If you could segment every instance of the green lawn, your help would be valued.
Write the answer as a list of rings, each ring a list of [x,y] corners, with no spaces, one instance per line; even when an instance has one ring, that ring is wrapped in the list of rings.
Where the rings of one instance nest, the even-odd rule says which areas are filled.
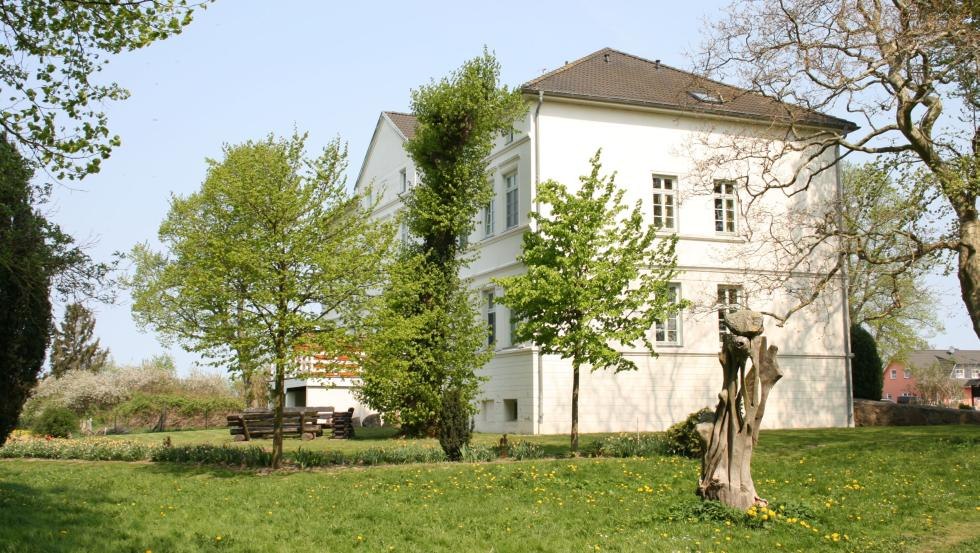
[[[881,428],[765,432],[761,438],[753,472],[761,495],[806,514],[802,523],[782,520],[763,528],[698,518],[692,510],[700,504],[693,494],[698,462],[674,457],[643,459],[587,459],[465,464],[414,465],[273,473],[258,473],[147,463],[0,460],[0,551],[139,551],[467,551],[502,552],[543,551],[804,551],[972,551],[980,547],[980,427]]]

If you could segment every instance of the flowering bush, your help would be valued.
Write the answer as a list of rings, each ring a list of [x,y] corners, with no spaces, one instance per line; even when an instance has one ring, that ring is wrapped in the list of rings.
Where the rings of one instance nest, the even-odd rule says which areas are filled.
[[[93,438],[81,440],[69,439],[26,437],[11,437],[0,449],[0,458],[26,458],[69,459],[91,460],[136,461],[149,459],[152,447],[142,443],[99,438]]]
[[[545,454],[542,447],[534,443],[523,441],[516,441],[509,446],[509,456],[516,460],[533,459],[543,458]]]

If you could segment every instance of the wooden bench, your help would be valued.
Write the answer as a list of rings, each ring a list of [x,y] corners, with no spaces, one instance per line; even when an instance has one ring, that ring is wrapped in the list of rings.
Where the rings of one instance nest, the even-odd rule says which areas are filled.
[[[305,440],[311,440],[323,435],[324,428],[332,428],[334,412],[332,407],[308,407],[306,408],[288,408],[284,410],[282,430],[284,436],[298,436]],[[274,432],[274,411],[267,409],[251,409],[241,413],[227,416],[227,425],[231,434],[236,441],[248,441],[254,439],[272,437]]]
[[[337,439],[349,439],[354,437],[353,416],[354,408],[350,408],[344,412],[333,412],[332,419],[332,438]]]

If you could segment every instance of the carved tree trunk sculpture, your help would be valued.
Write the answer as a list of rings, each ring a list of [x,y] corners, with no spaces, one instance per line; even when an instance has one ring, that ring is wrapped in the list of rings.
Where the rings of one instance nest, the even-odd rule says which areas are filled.
[[[753,311],[741,310],[725,316],[725,323],[733,334],[725,334],[719,358],[723,369],[724,382],[713,422],[703,422],[696,427],[706,444],[697,494],[705,499],[717,500],[734,508],[745,510],[753,505],[767,503],[757,496],[751,474],[751,460],[769,392],[782,375],[776,362],[777,346],[768,346],[763,333],[762,315]],[[746,362],[751,360],[751,367],[746,373]]]

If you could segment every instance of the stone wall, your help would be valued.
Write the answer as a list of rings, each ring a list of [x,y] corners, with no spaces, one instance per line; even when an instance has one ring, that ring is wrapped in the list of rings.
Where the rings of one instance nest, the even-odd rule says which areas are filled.
[[[953,409],[937,407],[916,405],[901,405],[886,401],[875,401],[860,399],[854,399],[854,414],[855,426],[896,426],[919,425],[960,424],[980,424],[980,411],[974,410]]]

